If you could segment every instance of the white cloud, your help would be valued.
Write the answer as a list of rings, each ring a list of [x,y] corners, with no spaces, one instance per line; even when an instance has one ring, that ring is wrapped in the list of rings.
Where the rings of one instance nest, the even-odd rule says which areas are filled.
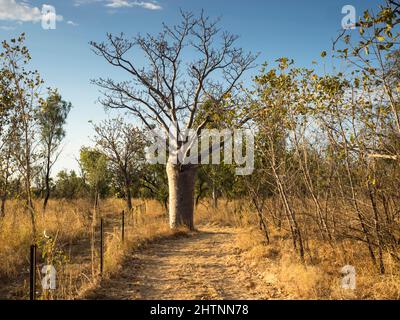
[[[75,27],[79,26],[79,24],[74,22],[70,20],[66,22],[68,23],[67,24]]]
[[[87,4],[102,2],[106,2],[105,6],[109,8],[117,9],[120,8],[126,8],[139,7],[150,10],[161,10],[162,8],[163,7],[156,2],[154,1],[139,1],[119,0],[75,0],[74,6],[79,6]]]
[[[19,3],[14,0],[0,0],[0,20],[10,20],[26,22],[36,22],[40,21],[42,16],[40,8],[30,6],[26,3]]]
[[[137,6],[143,7],[143,8],[151,10],[161,10],[162,8],[159,4],[152,2],[134,2],[133,4]]]
[[[74,2],[74,6],[76,6],[76,7],[88,4],[90,4],[98,2],[102,2],[105,0],[75,0]]]
[[[0,26],[0,30],[8,31],[15,30],[15,27],[13,26]]]
[[[55,18],[58,21],[63,21],[63,17],[59,15],[57,15],[54,7],[50,5],[44,4],[42,7],[42,16],[44,20],[51,20]]]
[[[130,7],[141,7],[145,9],[152,10],[159,10],[163,8],[158,4],[154,2],[136,1],[130,2],[132,1],[120,0],[111,0],[111,2],[105,6],[113,8]]]
[[[26,1],[6,0],[0,0],[0,20],[4,20],[22,22],[33,22],[35,23],[41,21],[43,15],[42,10],[47,13],[43,14],[48,18],[54,15],[51,11],[51,6],[44,4],[42,8],[34,7],[30,6]],[[57,14],[56,18],[58,21],[62,21],[63,17]]]
[[[131,6],[129,2],[124,0],[112,0],[110,3],[106,4],[106,7],[116,8],[129,7]]]

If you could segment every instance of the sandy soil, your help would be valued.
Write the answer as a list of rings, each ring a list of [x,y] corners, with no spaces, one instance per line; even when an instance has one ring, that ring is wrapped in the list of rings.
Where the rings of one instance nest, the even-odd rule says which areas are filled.
[[[164,300],[218,299],[225,300],[229,299],[260,300],[283,298],[280,291],[273,282],[264,281],[265,275],[261,277],[257,271],[246,263],[235,243],[237,237],[241,230],[228,227],[202,226],[199,231],[184,237],[163,240],[148,246],[139,252],[135,252],[128,256],[120,273],[107,280],[103,280],[98,287],[87,293],[85,299],[100,299],[150,300],[159,299]]]

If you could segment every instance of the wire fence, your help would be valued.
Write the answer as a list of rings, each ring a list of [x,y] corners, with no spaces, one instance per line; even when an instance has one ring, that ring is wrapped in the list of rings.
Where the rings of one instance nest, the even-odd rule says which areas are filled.
[[[50,237],[45,234],[44,239],[30,245],[29,289],[29,300],[54,300],[58,298],[64,299],[67,294],[65,287],[69,285],[71,288],[73,279],[67,273],[68,266],[74,262],[66,259],[59,259],[63,252],[56,246],[56,237]],[[108,238],[119,242],[121,247],[123,248],[127,238],[143,220],[143,216],[146,215],[146,204],[140,204],[127,211],[124,210],[116,214],[105,217],[101,217],[97,223],[91,227],[95,230],[88,232],[90,239],[85,239],[86,243],[90,243],[91,267],[92,270],[91,275],[81,274],[89,283],[96,283],[103,277],[105,270],[107,245],[109,244]],[[78,260],[83,258],[78,256],[73,257]]]

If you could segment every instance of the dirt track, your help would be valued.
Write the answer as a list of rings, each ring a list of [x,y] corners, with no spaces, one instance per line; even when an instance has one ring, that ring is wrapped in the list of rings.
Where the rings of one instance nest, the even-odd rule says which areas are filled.
[[[202,226],[198,232],[192,234],[187,237],[168,239],[150,245],[141,251],[128,256],[121,272],[110,279],[102,281],[99,287],[87,294],[86,299],[113,299],[146,300],[163,299],[167,300],[210,299],[274,299],[279,298],[280,292],[274,285],[262,280],[257,271],[249,267],[241,256],[240,251],[235,245],[237,236],[240,231],[235,228]]]

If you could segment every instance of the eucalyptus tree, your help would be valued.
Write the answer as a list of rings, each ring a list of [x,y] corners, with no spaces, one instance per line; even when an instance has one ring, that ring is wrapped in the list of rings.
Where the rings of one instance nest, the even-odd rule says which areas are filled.
[[[94,207],[92,217],[92,221],[90,230],[91,248],[92,274],[95,274],[95,267],[94,263],[95,257],[95,231],[100,210],[99,207],[100,197],[106,194],[109,184],[110,175],[108,169],[108,161],[106,156],[101,151],[92,148],[82,147],[80,151],[80,158],[79,163],[82,169],[82,176],[84,177],[84,181],[88,184],[94,197]]]
[[[293,189],[299,186],[297,174],[298,168],[298,163],[294,156],[293,150],[288,147],[290,139],[299,126],[298,120],[304,111],[308,94],[300,88],[305,85],[312,75],[309,71],[292,67],[293,61],[286,58],[277,59],[278,67],[268,70],[266,63],[260,73],[255,79],[254,101],[253,106],[258,112],[254,119],[258,129],[257,149],[258,166],[255,170],[259,181],[249,184],[249,192],[259,216],[260,225],[268,238],[267,226],[262,216],[263,205],[264,201],[260,186],[265,186],[272,182],[273,187],[272,191],[277,194],[282,204],[291,234],[294,248],[298,251],[299,256],[303,261],[305,256],[304,235],[299,219],[299,214],[290,195],[294,193]]]
[[[24,44],[25,39],[25,35],[21,34],[17,39],[2,42],[2,51],[1,56],[3,67],[7,71],[10,83],[9,86],[13,93],[13,106],[10,116],[14,125],[12,133],[12,152],[17,168],[23,179],[24,183],[24,196],[27,209],[30,213],[32,224],[33,233],[36,234],[36,216],[32,193],[32,182],[34,177],[37,173],[34,168],[39,158],[38,145],[38,138],[37,113],[43,104],[43,100],[40,95],[40,90],[43,84],[43,82],[37,70],[33,71],[26,69],[31,57],[29,51]]]
[[[0,217],[4,217],[6,213],[6,203],[10,195],[10,187],[12,180],[13,176],[13,172],[15,169],[15,163],[12,156],[12,144],[10,140],[10,136],[5,136],[0,138],[4,139],[2,147],[0,151],[0,166],[1,164],[0,173],[0,198],[1,202],[0,209]]]
[[[82,168],[86,183],[88,184],[92,193],[94,200],[94,207],[95,215],[98,211],[99,207],[99,203],[100,197],[106,195],[108,189],[110,177],[108,162],[106,155],[97,149],[82,147],[80,151],[80,159],[79,161]]]
[[[110,79],[101,79],[94,81],[103,91],[104,95],[100,102],[106,107],[116,109],[128,109],[149,129],[158,128],[165,132],[174,152],[169,153],[166,167],[169,181],[169,212],[171,229],[182,225],[193,229],[194,189],[197,165],[188,163],[190,149],[186,144],[189,130],[193,130],[195,138],[200,136],[202,129],[212,120],[206,115],[200,123],[196,122],[201,105],[211,100],[221,107],[220,113],[228,113],[237,108],[228,102],[230,96],[235,96],[239,88],[239,80],[245,72],[252,67],[256,57],[250,53],[246,53],[240,48],[236,47],[237,36],[221,31],[218,25],[219,20],[212,20],[202,13],[197,18],[191,13],[181,12],[182,20],[180,24],[171,27],[164,24],[160,33],[156,35],[137,36],[130,40],[123,34],[115,36],[108,33],[107,41],[102,43],[92,42],[93,51],[111,65],[123,71],[127,77],[125,81],[117,81]],[[142,56],[145,63],[140,62]]]
[[[397,257],[394,235],[397,228],[396,224],[390,218],[389,199],[395,199],[394,203],[399,200],[400,194],[394,185],[398,184],[399,178],[397,173],[399,169],[400,151],[398,141],[400,137],[400,111],[399,94],[400,90],[398,66],[398,61],[400,29],[400,0],[385,0],[375,15],[372,10],[366,10],[356,25],[358,29],[357,38],[347,30],[341,34],[334,46],[335,53],[353,68],[351,88],[352,100],[348,105],[352,108],[348,110],[347,119],[351,119],[353,129],[350,138],[344,144],[350,146],[345,148],[347,162],[350,155],[355,153],[358,161],[367,168],[360,177],[365,183],[366,188],[358,187],[368,195],[370,205],[372,209],[372,217],[365,222],[363,228],[367,234],[366,239],[372,259],[375,263],[379,262],[379,269],[381,273],[385,273],[384,258],[384,250],[388,250],[392,256]],[[365,220],[364,214],[360,208],[361,201],[356,199],[356,193],[354,190],[352,198],[361,219]],[[356,189],[355,182],[350,181],[352,189]],[[348,172],[349,179],[354,172]],[[382,210],[386,217],[382,217]],[[377,260],[375,249],[377,248]]]
[[[0,196],[1,202],[0,213],[0,217],[5,216],[5,206],[8,195],[9,180],[10,180],[12,173],[12,167],[13,162],[12,160],[11,145],[12,145],[10,140],[13,128],[14,127],[10,116],[10,112],[13,106],[14,97],[14,93],[11,87],[11,82],[10,73],[3,64],[4,60],[2,60],[4,54],[0,52],[0,59],[1,63],[0,68]]]
[[[49,90],[48,97],[37,114],[39,130],[42,157],[43,159],[43,175],[45,191],[43,206],[43,213],[45,212],[50,196],[51,190],[50,181],[52,168],[60,154],[60,145],[66,134],[65,126],[68,115],[72,107],[71,103],[64,101],[59,93],[55,90]]]
[[[383,93],[385,99],[382,104],[383,110],[391,115],[391,122],[387,124],[400,137],[400,112],[398,102],[398,94],[400,90],[398,83],[393,84],[393,79],[396,79],[398,60],[400,29],[400,1],[396,0],[384,0],[377,13],[373,15],[373,10],[366,10],[356,25],[358,32],[357,37],[348,30],[343,31],[335,42],[333,47],[335,55],[343,59],[352,67],[353,73],[357,72],[355,86],[365,88],[369,87],[378,92]],[[370,86],[373,80],[374,85]]]

